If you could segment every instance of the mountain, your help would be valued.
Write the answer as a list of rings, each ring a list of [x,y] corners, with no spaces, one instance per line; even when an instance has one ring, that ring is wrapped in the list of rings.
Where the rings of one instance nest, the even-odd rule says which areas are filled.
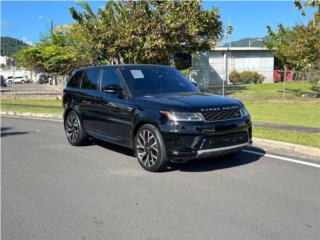
[[[249,47],[249,42],[251,42],[251,47],[264,47],[264,45],[262,41],[260,41],[265,39],[265,37],[261,37],[263,38],[244,38],[237,41],[232,41],[231,43],[231,47]],[[226,46],[228,46],[228,44],[223,45]]]
[[[21,48],[28,47],[29,45],[20,40],[14,38],[8,37],[1,37],[1,56],[9,56],[11,57],[15,55]]]

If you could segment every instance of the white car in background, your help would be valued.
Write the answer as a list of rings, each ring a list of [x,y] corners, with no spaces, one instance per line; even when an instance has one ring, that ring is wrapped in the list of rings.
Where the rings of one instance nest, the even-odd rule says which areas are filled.
[[[28,81],[26,76],[18,76],[14,77],[14,78],[10,76],[10,78],[9,76],[6,80],[6,83],[10,85],[14,83],[12,82],[16,83],[20,83],[22,84],[27,82]]]
[[[9,77],[6,79],[6,83],[8,84],[12,84],[13,82],[16,83],[26,83],[28,80],[26,76],[18,76],[16,77]]]

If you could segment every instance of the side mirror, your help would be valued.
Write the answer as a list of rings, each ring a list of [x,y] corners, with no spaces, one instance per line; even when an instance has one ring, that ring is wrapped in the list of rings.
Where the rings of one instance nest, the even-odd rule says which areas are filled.
[[[123,92],[123,88],[118,85],[110,85],[106,86],[103,90],[103,92],[110,93],[117,93],[119,94]]]

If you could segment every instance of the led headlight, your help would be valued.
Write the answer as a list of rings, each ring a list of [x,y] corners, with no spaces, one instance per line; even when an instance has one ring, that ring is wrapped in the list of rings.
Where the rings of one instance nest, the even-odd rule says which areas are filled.
[[[204,120],[201,114],[200,113],[184,112],[176,112],[160,111],[160,113],[166,116],[169,120],[176,121],[202,121]]]
[[[249,114],[245,107],[241,107],[243,108],[240,108],[241,116],[244,117],[249,116]]]

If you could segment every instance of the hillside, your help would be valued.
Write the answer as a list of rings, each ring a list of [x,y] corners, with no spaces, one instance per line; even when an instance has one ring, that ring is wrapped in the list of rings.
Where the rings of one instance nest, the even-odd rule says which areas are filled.
[[[257,39],[265,39],[263,38],[243,38],[245,39],[241,39],[237,41],[232,41],[231,44],[232,47],[249,47],[249,41],[251,41],[251,47],[264,47],[264,44],[260,41]],[[228,44],[223,45],[226,46],[228,46]]]
[[[16,53],[22,48],[29,46],[30,45],[28,45],[22,41],[14,38],[8,37],[1,37],[1,56],[11,56],[11,57]]]

